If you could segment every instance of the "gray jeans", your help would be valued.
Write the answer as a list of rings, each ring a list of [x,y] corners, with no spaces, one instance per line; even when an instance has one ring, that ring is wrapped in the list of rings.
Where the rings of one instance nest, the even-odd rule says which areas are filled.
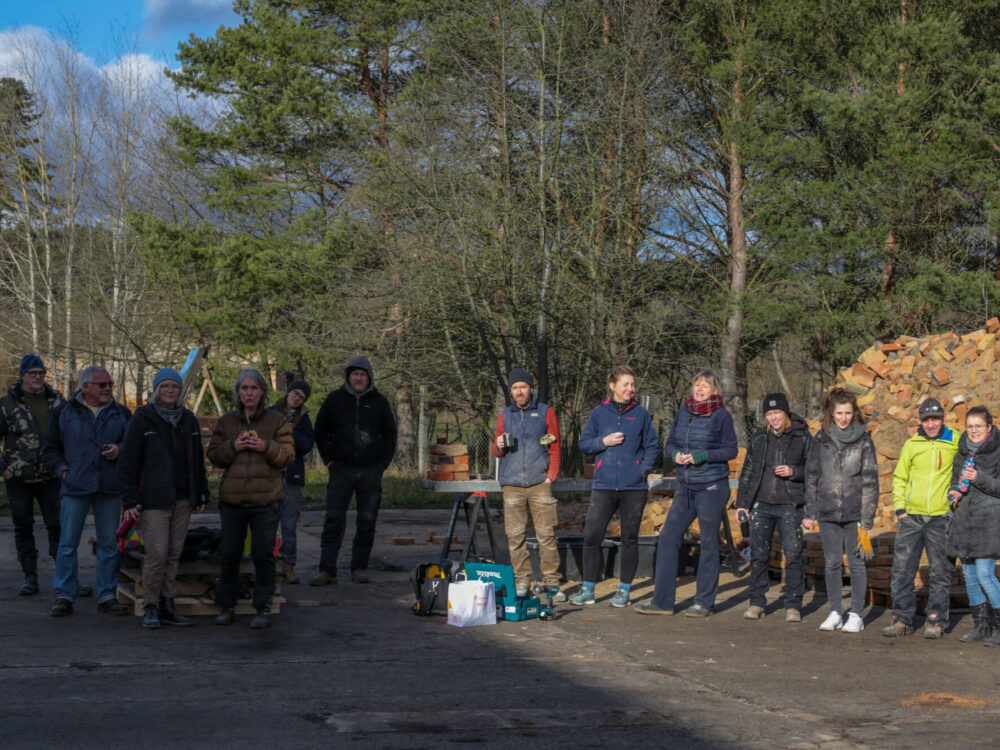
[[[929,563],[929,598],[926,609],[928,613],[937,612],[943,622],[947,623],[949,618],[950,589],[954,566],[944,551],[949,520],[947,516],[929,516],[909,514],[899,520],[895,542],[891,584],[891,590],[894,613],[904,623],[912,625],[916,611],[915,577],[919,568],[922,551],[926,551]]]
[[[860,616],[863,611],[866,597],[867,581],[866,566],[857,549],[857,521],[842,523],[823,521],[819,523],[825,562],[825,580],[829,605],[832,612],[842,613],[843,601],[843,558],[846,553],[851,579],[851,604],[850,611]]]
[[[282,560],[286,563],[294,566],[297,561],[297,542],[296,529],[301,510],[303,487],[295,484],[285,483],[283,487],[284,491],[284,497],[281,508],[280,528],[281,536],[281,543],[279,553]]]

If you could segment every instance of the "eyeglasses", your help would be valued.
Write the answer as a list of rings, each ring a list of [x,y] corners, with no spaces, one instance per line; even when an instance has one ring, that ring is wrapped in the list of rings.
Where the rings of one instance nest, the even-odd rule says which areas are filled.
[[[987,430],[989,426],[987,425],[980,425],[972,424],[966,426],[966,431],[980,431]]]
[[[39,370],[30,370],[25,372],[24,374],[34,377],[43,377],[47,374],[45,370]]]
[[[84,384],[94,386],[98,388],[112,388],[115,382],[110,380],[99,382],[89,381]]]

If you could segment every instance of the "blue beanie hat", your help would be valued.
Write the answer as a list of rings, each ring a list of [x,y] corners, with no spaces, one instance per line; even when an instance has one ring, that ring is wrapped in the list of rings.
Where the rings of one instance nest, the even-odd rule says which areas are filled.
[[[46,370],[43,360],[37,354],[27,354],[23,356],[20,365],[20,370],[19,375],[22,376],[30,370],[37,369]]]
[[[154,391],[163,383],[167,381],[175,381],[179,386],[183,386],[183,382],[181,377],[173,368],[167,367],[163,367],[155,374],[153,382],[153,389]]]

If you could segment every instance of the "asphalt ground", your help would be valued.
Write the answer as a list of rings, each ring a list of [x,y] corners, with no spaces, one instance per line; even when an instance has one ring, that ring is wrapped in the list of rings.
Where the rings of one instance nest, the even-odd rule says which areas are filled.
[[[225,628],[202,616],[194,627],[143,631],[140,618],[99,615],[94,598],[79,600],[71,618],[50,618],[52,562],[41,560],[42,595],[17,597],[20,576],[9,517],[0,521],[0,748],[186,748],[341,747],[364,748],[518,747],[851,748],[996,746],[1000,714],[1000,650],[956,640],[970,625],[969,615],[954,614],[950,633],[941,640],[883,638],[878,632],[891,618],[879,607],[866,612],[866,631],[856,635],[816,631],[827,610],[823,594],[807,593],[802,624],[785,624],[777,584],[772,586],[767,617],[758,622],[745,621],[746,582],[723,573],[716,612],[705,620],[682,616],[693,595],[693,578],[683,578],[675,617],[646,617],[607,606],[615,581],[601,583],[596,606],[557,605],[556,621],[501,622],[494,626],[463,629],[447,626],[443,617],[412,616],[409,573],[372,570],[370,585],[351,584],[344,570],[339,583],[322,589],[304,585],[318,562],[322,513],[304,513],[299,532],[301,585],[282,587],[287,600],[268,631],[251,631],[248,616]],[[438,557],[439,545],[422,543],[428,530],[445,531],[448,511],[383,511],[374,555],[409,568]],[[81,582],[93,584],[94,559],[88,546],[81,545]],[[652,581],[636,581],[634,600],[650,595]],[[217,525],[217,516],[205,514],[192,525]],[[392,545],[397,536],[415,537],[414,546]]]

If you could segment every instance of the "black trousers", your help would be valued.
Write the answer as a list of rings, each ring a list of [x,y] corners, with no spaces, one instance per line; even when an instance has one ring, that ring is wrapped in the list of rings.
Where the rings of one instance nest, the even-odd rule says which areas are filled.
[[[221,608],[234,607],[237,602],[239,582],[239,569],[248,527],[251,533],[251,553],[255,570],[255,584],[253,594],[253,606],[259,611],[270,602],[275,590],[275,559],[273,554],[280,517],[281,503],[276,502],[263,506],[245,507],[219,502],[222,535],[219,548],[220,564],[220,576],[215,588],[215,602]]]
[[[38,482],[27,482],[16,478],[6,479],[6,488],[14,529],[17,558],[23,567],[26,560],[36,560],[38,555],[34,539],[34,502],[37,500],[48,535],[48,555],[54,559],[57,555],[60,533],[60,479],[54,478]]]
[[[616,510],[620,510],[621,528],[621,549],[620,582],[630,584],[634,578],[638,563],[638,539],[643,510],[647,499],[647,490],[592,490],[585,524],[583,554],[584,580],[588,582],[597,582],[601,557],[600,546],[605,536],[606,528]]]
[[[356,499],[356,530],[353,542],[350,570],[367,570],[374,541],[376,523],[381,502],[383,469],[381,465],[364,467],[333,463],[329,469],[330,473],[326,498],[326,513],[321,540],[321,554],[319,569],[336,577],[337,561],[345,533],[347,512],[353,495]]]

